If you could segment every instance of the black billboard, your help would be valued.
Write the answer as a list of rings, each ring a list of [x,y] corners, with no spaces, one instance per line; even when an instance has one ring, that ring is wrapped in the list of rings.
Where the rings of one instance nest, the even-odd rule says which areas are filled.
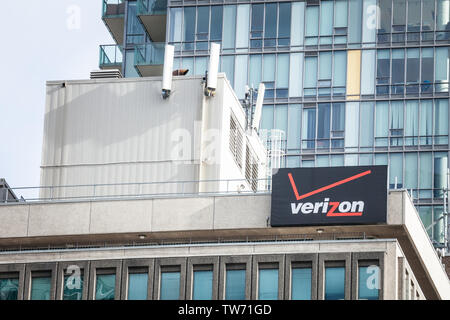
[[[281,169],[273,175],[272,185],[271,227],[283,226],[339,225],[354,224],[379,224],[386,223],[387,215],[387,166],[360,166],[356,167],[303,168]]]

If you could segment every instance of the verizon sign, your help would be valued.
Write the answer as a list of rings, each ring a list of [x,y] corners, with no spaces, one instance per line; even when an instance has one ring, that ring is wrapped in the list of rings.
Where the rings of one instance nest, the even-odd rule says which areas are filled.
[[[364,166],[360,167],[303,168],[281,169],[273,176],[271,222],[272,227],[283,226],[363,224],[375,224],[386,223],[387,197],[387,166]]]

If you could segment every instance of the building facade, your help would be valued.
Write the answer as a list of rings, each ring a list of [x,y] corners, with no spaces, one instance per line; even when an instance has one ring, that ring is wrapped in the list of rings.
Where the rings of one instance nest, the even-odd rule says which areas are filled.
[[[266,89],[261,127],[266,130],[277,129],[284,131],[286,159],[282,166],[293,167],[345,166],[352,165],[389,165],[389,187],[409,189],[429,234],[438,247],[444,240],[442,189],[445,185],[449,153],[449,146],[450,0],[332,0],[280,1],[158,1],[144,0],[132,1],[104,0],[104,21],[110,30],[115,30],[115,24],[119,23],[118,32],[111,31],[119,46],[101,47],[101,68],[120,67],[125,77],[150,76],[161,72],[164,41],[175,46],[175,69],[185,68],[190,70],[189,74],[202,75],[206,72],[209,43],[221,43],[221,71],[225,72],[238,97],[244,99],[245,85],[257,87],[260,82],[265,83]]]

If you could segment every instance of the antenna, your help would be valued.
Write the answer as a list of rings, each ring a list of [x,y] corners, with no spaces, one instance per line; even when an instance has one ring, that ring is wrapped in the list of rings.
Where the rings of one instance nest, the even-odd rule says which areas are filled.
[[[262,108],[264,99],[265,91],[265,85],[261,82],[258,88],[258,92],[256,104],[254,114],[252,126],[257,132],[259,129],[262,113]]]
[[[174,46],[172,45],[166,45],[165,48],[164,63],[163,72],[162,91],[162,95],[163,99],[167,99],[170,96],[172,88],[173,65],[174,59]]]
[[[211,43],[210,57],[208,71],[206,77],[206,82],[205,95],[208,96],[215,96],[215,94],[217,86],[217,80],[219,67],[220,51],[220,44],[215,43]]]

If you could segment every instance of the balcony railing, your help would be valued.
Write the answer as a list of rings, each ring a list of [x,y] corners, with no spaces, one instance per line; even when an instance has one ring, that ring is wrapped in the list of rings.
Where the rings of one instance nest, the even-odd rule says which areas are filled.
[[[139,45],[135,47],[135,65],[139,66],[140,65],[164,65],[164,43],[150,43],[152,44]]]
[[[167,13],[167,0],[138,0],[138,15],[166,15]]]
[[[117,45],[101,45],[100,48],[100,56],[99,65],[101,69],[103,69],[115,67],[119,67],[122,65],[123,59],[123,49],[121,46]]]
[[[126,1],[124,0],[103,0],[102,16],[105,17],[115,17],[124,16],[125,12]]]

